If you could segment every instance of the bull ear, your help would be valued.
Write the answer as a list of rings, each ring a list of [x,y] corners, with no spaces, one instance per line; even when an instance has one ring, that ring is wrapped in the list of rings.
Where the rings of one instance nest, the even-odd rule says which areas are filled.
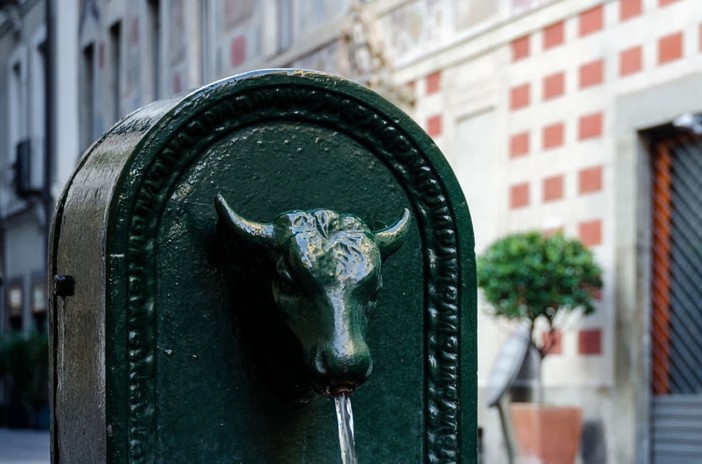
[[[387,228],[374,232],[375,239],[383,259],[388,257],[398,250],[404,241],[409,230],[410,220],[410,214],[409,209],[405,208],[401,219],[393,225]]]
[[[274,229],[272,224],[260,223],[255,222],[245,219],[232,210],[221,194],[217,194],[215,198],[215,205],[219,217],[226,225],[228,230],[232,232],[237,238],[241,239],[250,244],[261,246],[271,246],[275,243],[274,236]]]

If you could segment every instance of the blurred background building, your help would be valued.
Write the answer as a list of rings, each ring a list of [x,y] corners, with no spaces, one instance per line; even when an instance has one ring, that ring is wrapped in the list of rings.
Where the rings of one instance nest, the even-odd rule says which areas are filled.
[[[694,129],[702,129],[696,114],[702,107],[702,8],[693,0],[320,0],[64,0],[0,0],[0,257],[5,278],[0,306],[0,331],[44,329],[46,325],[45,253],[48,215],[82,152],[120,117],[145,104],[245,70],[270,67],[301,67],[342,74],[371,86],[407,111],[433,137],[455,169],[472,210],[478,253],[499,236],[526,229],[559,230],[591,246],[606,273],[596,315],[560,321],[554,348],[544,364],[545,399],[555,404],[582,406],[585,423],[580,459],[585,463],[656,463],[669,451],[679,463],[699,460],[702,407],[701,248],[702,152]],[[507,462],[497,414],[483,405],[486,377],[497,350],[512,328],[489,318],[489,308],[481,305],[479,317],[479,424],[482,429],[485,463]]]

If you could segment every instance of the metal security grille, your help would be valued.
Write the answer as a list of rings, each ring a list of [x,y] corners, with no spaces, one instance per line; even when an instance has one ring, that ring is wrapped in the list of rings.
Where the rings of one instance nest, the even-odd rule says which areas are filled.
[[[699,463],[702,455],[702,142],[697,139],[687,138],[661,143],[657,146],[653,159],[653,228],[652,337],[652,389],[654,396],[652,407],[652,456],[654,464],[668,464]]]
[[[693,141],[673,146],[672,173],[671,255],[671,274],[670,329],[671,333],[670,370],[670,394],[702,394],[702,144]]]
[[[699,464],[702,459],[702,397],[690,395],[672,395],[654,397],[652,408],[652,460],[652,464]]]

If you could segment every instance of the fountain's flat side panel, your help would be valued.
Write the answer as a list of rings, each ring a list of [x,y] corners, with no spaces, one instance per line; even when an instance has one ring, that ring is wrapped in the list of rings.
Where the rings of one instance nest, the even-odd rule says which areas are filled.
[[[144,133],[174,102],[165,101],[136,112],[104,136],[86,152],[59,201],[52,225],[52,240],[49,259],[49,283],[52,284],[53,276],[59,274],[71,276],[75,281],[75,294],[68,296],[53,296],[50,301],[52,400],[52,464],[97,463],[106,462],[107,453],[105,328],[106,260],[104,255],[106,234],[105,224],[114,187],[126,160]]]

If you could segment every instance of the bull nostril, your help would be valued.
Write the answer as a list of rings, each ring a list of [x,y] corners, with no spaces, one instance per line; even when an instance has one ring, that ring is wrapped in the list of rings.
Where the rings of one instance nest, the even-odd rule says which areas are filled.
[[[350,392],[367,380],[372,369],[372,362],[368,348],[365,344],[353,347],[354,349],[347,349],[340,353],[332,348],[318,350],[313,359],[312,365],[314,377],[313,381],[319,393],[326,395],[332,395],[336,392]]]
[[[326,351],[321,351],[317,353],[314,359],[314,368],[315,374],[321,376],[325,376],[328,372],[328,364],[326,358]]]

